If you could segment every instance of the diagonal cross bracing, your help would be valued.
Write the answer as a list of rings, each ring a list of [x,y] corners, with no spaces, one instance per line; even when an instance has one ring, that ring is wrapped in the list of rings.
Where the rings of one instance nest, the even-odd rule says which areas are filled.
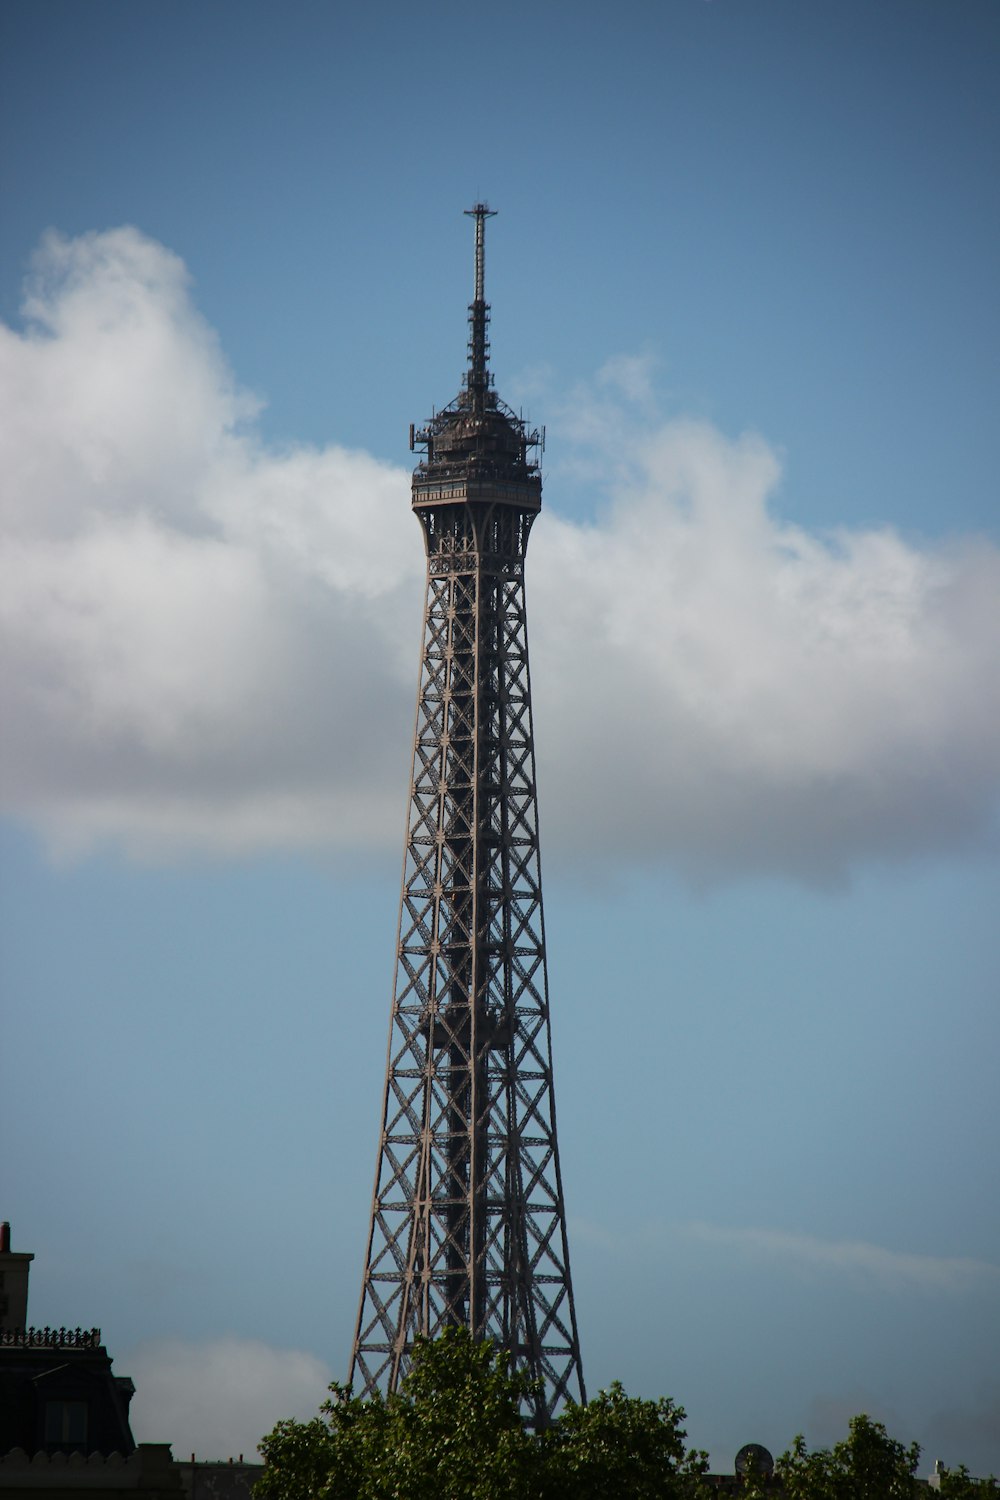
[[[350,1377],[364,1391],[395,1388],[408,1367],[414,1339],[458,1323],[508,1349],[511,1363],[539,1383],[529,1420],[541,1427],[566,1399],[585,1399],[571,1280],[553,1095],[524,581],[525,549],[542,490],[537,466],[528,455],[539,439],[495,395],[485,364],[476,365],[459,396],[419,436],[427,455],[413,475],[413,507],[423,527],[428,567],[396,966],[382,1122],[364,1277]],[[472,305],[475,359],[485,361],[488,308],[479,300]]]

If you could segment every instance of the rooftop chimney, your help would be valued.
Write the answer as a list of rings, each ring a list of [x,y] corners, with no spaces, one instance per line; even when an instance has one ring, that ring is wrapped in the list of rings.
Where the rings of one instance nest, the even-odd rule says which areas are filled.
[[[5,1332],[27,1327],[28,1287],[30,1264],[34,1257],[32,1253],[16,1253],[11,1251],[10,1223],[4,1221],[0,1226],[0,1330]]]

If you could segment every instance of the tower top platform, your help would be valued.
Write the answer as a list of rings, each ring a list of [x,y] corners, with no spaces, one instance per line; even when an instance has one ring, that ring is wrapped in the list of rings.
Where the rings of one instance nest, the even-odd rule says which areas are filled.
[[[415,509],[480,500],[537,512],[541,504],[541,474],[536,454],[544,447],[544,432],[530,430],[523,418],[497,396],[490,371],[488,331],[490,308],[485,299],[485,221],[496,213],[481,201],[465,213],[475,219],[474,299],[469,305],[468,364],[459,394],[421,429],[410,426],[410,447],[425,454],[413,473],[412,500]]]

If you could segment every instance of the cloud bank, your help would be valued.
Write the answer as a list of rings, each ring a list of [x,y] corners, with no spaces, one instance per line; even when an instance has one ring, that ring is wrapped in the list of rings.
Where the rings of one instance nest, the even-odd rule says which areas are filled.
[[[887,1289],[962,1292],[988,1287],[1000,1291],[1000,1266],[971,1258],[934,1256],[895,1251],[863,1241],[836,1241],[771,1229],[747,1227],[728,1227],[698,1222],[685,1226],[686,1237],[705,1244],[718,1245],[761,1261],[780,1264],[802,1273],[860,1275]]]
[[[200,1343],[171,1340],[148,1341],[119,1362],[137,1385],[131,1409],[131,1426],[138,1442],[170,1442],[175,1458],[224,1459],[242,1454],[247,1462],[260,1462],[256,1444],[280,1419],[291,1417],[306,1420],[316,1415],[333,1377],[328,1367],[316,1357],[304,1351],[277,1349],[259,1341],[230,1336]]]
[[[0,396],[10,417],[0,441],[3,551],[0,597],[6,725],[2,766],[4,810],[39,829],[56,855],[81,854],[108,843],[137,858],[396,847],[401,831],[424,565],[404,471],[344,447],[266,446],[254,428],[258,403],[240,388],[192,301],[183,262],[133,228],[69,239],[49,235],[37,253],[19,330],[0,326]],[[781,520],[770,507],[781,464],[761,437],[730,439],[706,423],[659,419],[637,361],[617,359],[576,399],[565,457],[605,476],[607,503],[592,525],[543,512],[529,554],[532,659],[546,854],[557,857],[668,861],[696,880],[768,871],[814,882],[837,881],[862,859],[899,859],[992,845],[1000,774],[1000,553],[983,539],[917,547],[890,529],[820,536]]]

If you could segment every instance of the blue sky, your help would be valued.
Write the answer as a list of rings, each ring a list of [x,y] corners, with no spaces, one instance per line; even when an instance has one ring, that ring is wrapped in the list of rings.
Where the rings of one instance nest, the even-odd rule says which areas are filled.
[[[544,508],[529,554],[529,603],[560,1135],[587,1384],[676,1397],[720,1469],[744,1442],[834,1441],[861,1408],[947,1462],[1000,1470],[1000,1224],[996,1196],[1000,565],[997,522],[999,11],[994,1],[663,0],[663,4],[458,6],[67,3],[9,1],[0,20],[0,377],[4,392],[4,610],[2,1203],[18,1247],[36,1251],[31,1311],[38,1322],[97,1324],[136,1386],[137,1434],[213,1455],[245,1450],[282,1414],[308,1414],[348,1360],[375,1153],[419,629],[421,543],[407,503],[407,429],[458,390],[471,279],[470,203],[490,199],[487,276],[497,388],[547,429]]]

